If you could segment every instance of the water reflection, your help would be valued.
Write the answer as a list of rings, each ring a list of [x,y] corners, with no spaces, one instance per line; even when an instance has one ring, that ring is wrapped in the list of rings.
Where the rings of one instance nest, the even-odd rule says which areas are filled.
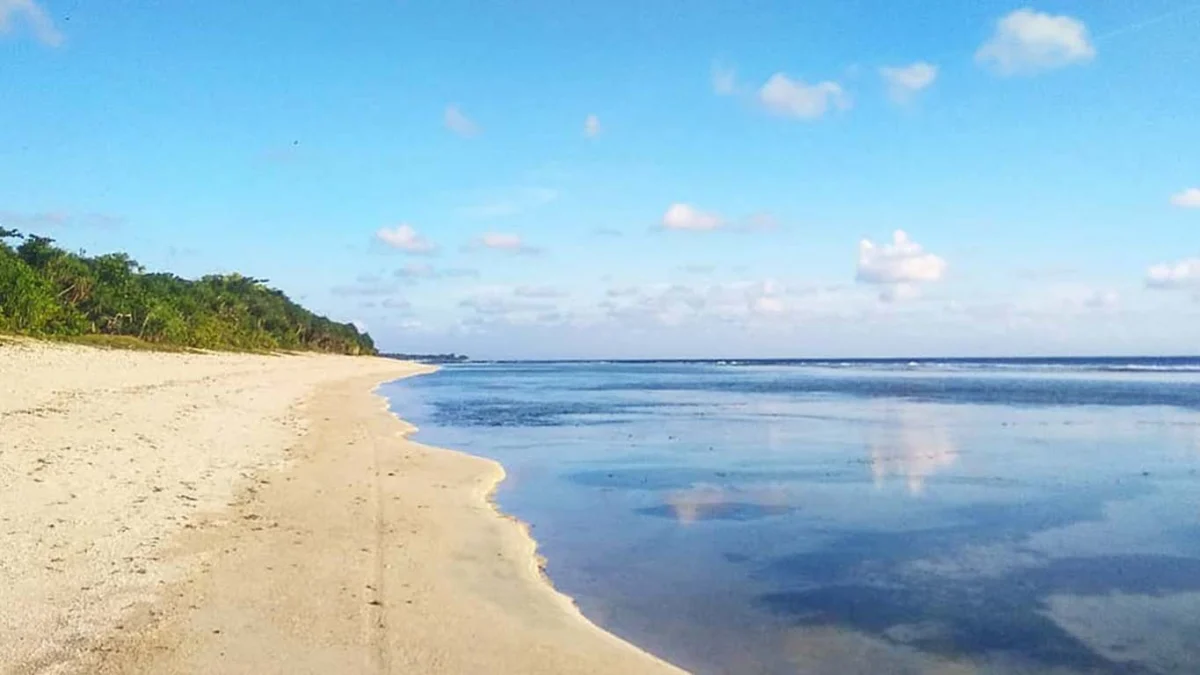
[[[909,494],[917,497],[923,493],[927,479],[936,473],[954,464],[959,456],[957,448],[946,426],[928,411],[928,406],[899,405],[886,408],[882,417],[885,423],[871,427],[867,441],[872,475],[877,489],[883,486],[889,476],[904,477]]]
[[[1140,664],[1152,672],[1171,673],[1200,673],[1200,660],[1194,647],[1200,639],[1200,630],[1196,617],[1200,616],[1200,593],[1190,592],[1161,595],[1116,593],[1097,596],[1054,594],[1046,600],[1046,614],[1065,630],[1111,661],[1123,664]]]
[[[664,498],[665,504],[661,507],[644,508],[638,512],[648,515],[658,515],[672,517],[681,525],[690,525],[699,521],[718,520],[747,521],[774,515],[781,515],[793,511],[787,490],[781,486],[767,486],[744,489],[731,488],[708,484],[699,484],[687,489],[669,492]]]
[[[588,364],[451,372],[408,382],[433,400],[429,415],[417,419],[423,441],[490,454],[511,470],[498,498],[503,509],[532,523],[552,579],[606,628],[701,675],[900,673],[1069,675],[1200,672],[1200,414],[1200,381],[1157,385],[1058,377],[877,377],[866,371],[836,379],[800,371]],[[1187,408],[1160,405],[1186,399]]]
[[[797,673],[809,675],[877,675],[885,672],[891,675],[975,675],[982,672],[976,664],[968,660],[954,659],[928,653],[905,644],[904,640],[893,637],[877,638],[854,631],[831,627],[797,628],[790,631],[784,643],[785,654]],[[928,627],[917,626],[917,632],[927,631]]]

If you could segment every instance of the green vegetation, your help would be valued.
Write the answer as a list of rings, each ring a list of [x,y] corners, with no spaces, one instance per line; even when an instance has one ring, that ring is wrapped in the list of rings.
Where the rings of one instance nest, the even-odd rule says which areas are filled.
[[[340,324],[313,313],[291,301],[283,292],[267,287],[262,280],[235,274],[206,276],[192,281],[167,273],[147,273],[142,266],[122,252],[91,257],[58,249],[51,238],[23,234],[0,227],[0,331],[108,346],[167,349],[195,348],[248,351],[304,350],[352,354],[376,354],[372,339],[349,324]]]

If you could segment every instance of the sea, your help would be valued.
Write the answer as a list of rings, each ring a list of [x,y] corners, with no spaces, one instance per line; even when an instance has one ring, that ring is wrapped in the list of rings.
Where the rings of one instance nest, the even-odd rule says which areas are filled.
[[[468,363],[382,387],[395,413],[420,427],[415,440],[497,459],[508,472],[495,497],[500,509],[530,524],[550,578],[595,624],[697,674],[1083,674],[1200,673],[1200,357],[1161,358],[778,360]]]

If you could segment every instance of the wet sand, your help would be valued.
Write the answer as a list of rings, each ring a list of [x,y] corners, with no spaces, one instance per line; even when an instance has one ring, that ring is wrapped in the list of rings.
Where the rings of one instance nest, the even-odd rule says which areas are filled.
[[[179,355],[107,351],[22,341],[0,345],[0,551],[0,673],[664,673],[681,672],[592,625],[541,576],[533,541],[519,523],[498,513],[487,499],[504,472],[492,461],[418,444],[404,438],[413,429],[390,414],[373,390],[379,383],[425,372],[425,367],[382,359],[316,356]]]

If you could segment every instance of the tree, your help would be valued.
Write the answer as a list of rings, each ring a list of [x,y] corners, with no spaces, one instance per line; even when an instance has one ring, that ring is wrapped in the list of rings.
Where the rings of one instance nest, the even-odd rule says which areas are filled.
[[[36,270],[41,270],[54,258],[65,255],[63,251],[53,246],[54,240],[49,238],[34,235],[30,235],[24,238],[24,242],[17,248],[17,252],[25,262]]]
[[[0,252],[12,252],[11,247],[3,240],[12,238],[23,239],[23,235],[16,230],[0,227]]]
[[[0,228],[0,329],[36,335],[68,335],[95,333],[131,336],[148,341],[202,348],[256,350],[303,349],[354,354],[376,354],[373,340],[351,325],[335,323],[292,302],[282,291],[268,287],[266,280],[237,274],[207,276],[192,281],[167,273],[146,273],[143,267],[125,253],[114,253],[92,257],[70,253],[56,247],[51,239]],[[3,240],[16,238],[23,241],[14,251]]]

